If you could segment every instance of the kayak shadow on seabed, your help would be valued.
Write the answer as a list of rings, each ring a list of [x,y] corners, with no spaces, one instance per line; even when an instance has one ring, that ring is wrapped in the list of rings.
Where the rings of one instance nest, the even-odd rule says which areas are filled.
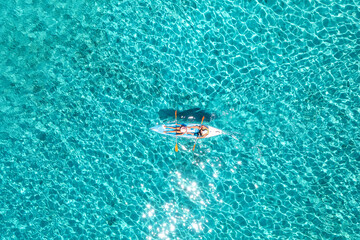
[[[177,113],[178,121],[183,122],[181,121],[188,122],[196,122],[201,121],[202,117],[204,117],[204,122],[209,122],[215,119],[216,119],[216,114],[207,112],[198,108],[194,108],[189,110],[181,111],[177,111]],[[174,121],[175,109],[161,109],[158,114],[159,114],[159,118],[163,121],[169,120],[170,121]]]

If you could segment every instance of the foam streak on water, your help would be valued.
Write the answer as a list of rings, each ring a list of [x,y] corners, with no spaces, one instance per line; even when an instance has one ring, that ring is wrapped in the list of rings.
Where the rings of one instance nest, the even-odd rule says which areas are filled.
[[[51,1],[25,0],[21,1],[3,1],[0,6],[0,232],[3,239],[55,239],[59,238],[122,239],[359,239],[360,147],[359,121],[360,117],[360,58],[359,4],[355,1],[206,1]],[[195,153],[191,151],[194,141],[178,139],[179,153],[174,153],[175,141],[152,132],[148,129],[161,121],[158,114],[160,109],[176,109],[183,111],[199,107],[217,117],[208,124],[225,131],[227,135],[198,141]]]

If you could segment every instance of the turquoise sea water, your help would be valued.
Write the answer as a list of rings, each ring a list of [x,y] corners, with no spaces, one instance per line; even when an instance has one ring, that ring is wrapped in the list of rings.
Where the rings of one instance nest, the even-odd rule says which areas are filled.
[[[273,0],[215,1],[69,1],[18,0],[0,2],[0,239],[290,239],[360,239],[360,130],[360,84],[360,13],[358,1],[277,1]],[[149,128],[161,122],[158,113],[160,109],[177,109],[181,111],[197,107],[218,116],[208,124],[226,131],[227,135],[199,140],[194,155],[191,151],[194,141],[179,139],[179,153],[174,152],[175,140],[151,132]]]

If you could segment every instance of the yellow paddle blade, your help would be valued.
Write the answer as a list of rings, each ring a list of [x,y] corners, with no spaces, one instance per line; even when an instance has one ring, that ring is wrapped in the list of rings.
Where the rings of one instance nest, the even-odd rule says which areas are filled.
[[[178,144],[176,142],[175,151],[178,152]]]

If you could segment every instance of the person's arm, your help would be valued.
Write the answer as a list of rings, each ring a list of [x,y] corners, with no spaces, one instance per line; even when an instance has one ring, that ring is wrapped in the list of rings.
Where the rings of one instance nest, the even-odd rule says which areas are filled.
[[[208,134],[208,133],[202,136],[197,137],[199,138],[205,138]]]

